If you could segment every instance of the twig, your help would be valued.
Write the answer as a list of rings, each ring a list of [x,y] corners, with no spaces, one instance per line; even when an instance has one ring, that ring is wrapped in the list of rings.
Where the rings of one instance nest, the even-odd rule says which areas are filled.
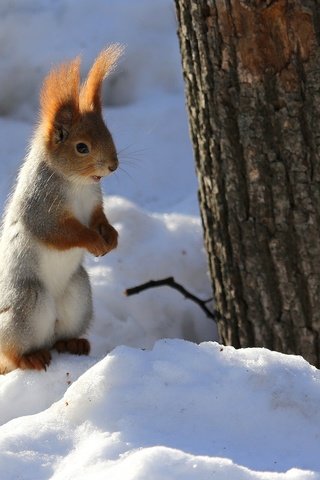
[[[158,280],[151,280],[143,284],[125,290],[124,293],[125,295],[129,296],[140,293],[140,292],[150,288],[158,287],[163,286],[169,286],[177,290],[187,298],[195,302],[205,312],[207,316],[215,321],[215,317],[213,313],[207,308],[206,303],[213,300],[211,299],[206,300],[202,300],[188,291],[181,285],[175,281],[173,277],[169,277],[164,279]]]

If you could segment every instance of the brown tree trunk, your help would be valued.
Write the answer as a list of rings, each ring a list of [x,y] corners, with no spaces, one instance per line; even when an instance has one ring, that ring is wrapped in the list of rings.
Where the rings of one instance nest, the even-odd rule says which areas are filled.
[[[175,0],[179,27],[179,34],[191,132],[199,181],[199,197],[206,244],[216,303],[215,307],[221,341],[236,347],[260,346],[301,355],[319,367],[320,353],[320,147],[320,15],[316,0]]]

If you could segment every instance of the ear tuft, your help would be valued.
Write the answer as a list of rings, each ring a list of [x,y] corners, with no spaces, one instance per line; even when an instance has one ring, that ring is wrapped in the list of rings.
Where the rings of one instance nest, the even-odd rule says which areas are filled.
[[[80,111],[101,111],[101,93],[102,83],[106,76],[113,71],[119,58],[122,54],[124,50],[123,46],[119,44],[112,44],[100,53],[93,64],[84,83],[81,88],[80,95]]]
[[[79,114],[79,96],[80,74],[80,57],[76,57],[74,60],[61,65],[50,72],[44,80],[40,96],[41,114],[41,121],[45,128],[48,139],[52,137],[53,132],[57,129],[62,129],[67,132],[74,120]]]

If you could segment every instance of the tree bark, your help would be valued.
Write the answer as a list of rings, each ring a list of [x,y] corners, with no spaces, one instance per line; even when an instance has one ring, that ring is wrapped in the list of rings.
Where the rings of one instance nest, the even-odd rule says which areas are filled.
[[[300,354],[319,367],[320,355],[320,148],[320,17],[316,0],[175,0],[188,110],[199,184],[199,198],[206,245],[215,298],[215,307],[220,340],[236,347],[261,346],[287,353]]]

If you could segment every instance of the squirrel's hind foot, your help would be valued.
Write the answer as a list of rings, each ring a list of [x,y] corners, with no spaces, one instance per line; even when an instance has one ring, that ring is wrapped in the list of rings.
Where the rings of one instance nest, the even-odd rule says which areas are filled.
[[[37,351],[22,355],[17,361],[17,368],[25,369],[46,370],[49,365],[51,361],[51,355],[48,349],[43,349]]]
[[[64,340],[60,340],[55,343],[53,347],[56,350],[60,353],[66,353],[66,352],[77,355],[88,355],[90,351],[90,344],[88,340],[86,339],[80,338],[76,338],[74,339]]]
[[[49,349],[43,349],[24,354],[22,355],[11,349],[1,353],[0,358],[0,375],[8,373],[16,369],[31,370],[46,370],[49,365],[51,361],[51,355]]]

